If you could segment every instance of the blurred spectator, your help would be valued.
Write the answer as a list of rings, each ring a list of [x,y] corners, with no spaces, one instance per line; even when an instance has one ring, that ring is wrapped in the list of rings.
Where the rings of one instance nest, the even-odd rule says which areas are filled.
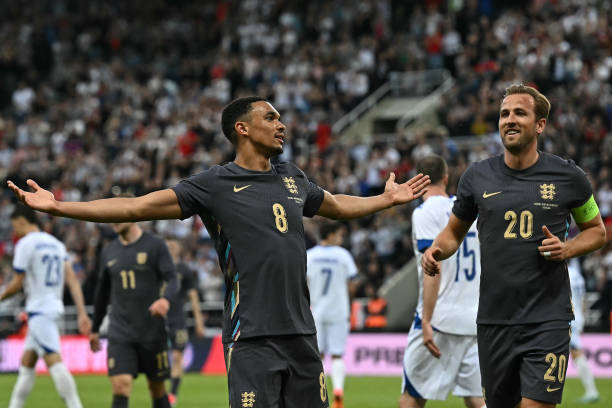
[[[366,330],[383,330],[387,325],[387,320],[386,316],[387,310],[387,302],[385,299],[378,296],[375,286],[370,283],[367,283],[365,289],[368,300],[366,306],[365,321],[364,326]]]

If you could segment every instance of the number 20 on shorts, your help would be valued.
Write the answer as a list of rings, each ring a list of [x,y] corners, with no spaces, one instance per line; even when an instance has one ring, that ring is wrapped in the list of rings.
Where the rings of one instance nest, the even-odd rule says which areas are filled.
[[[556,382],[558,378],[558,382],[562,383],[564,382],[567,365],[567,357],[561,353],[558,357],[553,353],[548,353],[545,358],[545,360],[549,365],[549,367],[544,375],[544,380],[547,381]],[[557,362],[558,364],[557,376],[555,379],[555,368],[557,368]]]

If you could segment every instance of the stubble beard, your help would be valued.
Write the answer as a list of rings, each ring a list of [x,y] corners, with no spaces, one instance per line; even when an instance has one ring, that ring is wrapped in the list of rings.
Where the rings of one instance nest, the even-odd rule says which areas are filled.
[[[525,135],[521,134],[517,141],[512,142],[508,142],[506,138],[502,137],[502,142],[505,149],[509,152],[514,155],[518,155],[528,150],[529,147],[534,140],[536,144],[538,135],[537,134],[533,135]]]

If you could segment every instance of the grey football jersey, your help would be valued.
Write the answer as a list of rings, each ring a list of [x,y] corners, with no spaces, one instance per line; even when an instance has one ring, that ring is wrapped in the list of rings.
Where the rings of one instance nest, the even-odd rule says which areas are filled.
[[[160,298],[165,283],[175,279],[174,265],[166,245],[162,239],[145,231],[138,240],[128,245],[124,245],[117,238],[106,246],[102,253],[99,279],[96,290],[93,331],[97,332],[102,319],[106,313],[106,308],[110,295],[111,310],[108,337],[116,340],[143,342],[155,342],[166,337],[165,318],[151,316],[149,306]]]
[[[539,254],[538,248],[545,237],[541,226],[546,225],[551,232],[562,240],[566,240],[571,219],[571,210],[584,204],[592,195],[592,189],[584,173],[575,163],[540,151],[538,161],[527,169],[515,170],[506,166],[501,155],[471,165],[461,178],[453,211],[458,218],[470,222],[477,218],[478,233],[481,249],[481,274],[480,297],[477,323],[482,324],[521,324],[557,320],[573,320],[569,280],[565,262],[549,261]]]
[[[220,265],[225,277],[226,289],[223,324],[223,342],[228,343],[243,338],[273,335],[304,334],[315,334],[315,327],[309,305],[309,295],[306,279],[306,255],[302,216],[314,216],[323,201],[324,193],[320,187],[310,181],[302,171],[291,163],[274,164],[269,172],[263,172],[244,169],[232,162],[221,166],[217,166],[182,181],[174,187],[184,218],[197,214],[201,217],[215,243]]]

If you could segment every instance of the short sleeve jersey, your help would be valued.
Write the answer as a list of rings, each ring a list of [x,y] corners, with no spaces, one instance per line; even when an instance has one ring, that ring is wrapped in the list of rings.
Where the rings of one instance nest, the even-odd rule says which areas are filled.
[[[174,187],[184,218],[197,214],[201,217],[215,245],[220,265],[225,277],[226,289],[223,324],[223,343],[229,343],[245,337],[297,334],[315,334],[315,327],[309,305],[309,297],[306,279],[306,254],[302,216],[314,216],[323,201],[324,193],[320,187],[310,181],[301,170],[291,163],[272,165],[271,170],[266,172],[247,170],[232,162],[221,166],[216,166],[182,181]]]
[[[184,329],[186,326],[186,319],[184,309],[184,305],[188,298],[189,290],[197,288],[197,276],[193,270],[183,263],[182,262],[176,265],[176,273],[179,286],[179,291],[175,298],[171,301],[169,310],[167,315],[168,325],[170,329]]]
[[[63,313],[63,293],[65,274],[64,262],[68,259],[64,244],[48,233],[39,231],[29,233],[20,239],[16,244],[13,262],[13,268],[18,273],[25,273],[26,311],[31,313],[36,312],[40,313],[57,314]]]
[[[313,315],[318,321],[329,322],[348,321],[350,314],[349,308],[348,281],[357,275],[357,268],[350,252],[339,246],[329,246],[317,245],[307,251],[307,274]]]
[[[431,322],[434,328],[442,332],[460,335],[476,335],[476,320],[478,304],[480,277],[480,251],[477,235],[476,226],[473,224],[457,252],[442,262],[442,269],[438,294]],[[423,311],[423,286],[424,276],[420,262],[423,252],[430,247],[434,239],[447,224],[453,206],[454,198],[442,196],[431,196],[413,211],[412,218],[412,230],[413,246],[417,262],[419,286],[419,297],[416,310],[417,318],[421,318]]]
[[[152,316],[149,310],[149,306],[160,298],[164,285],[174,273],[174,265],[166,245],[162,239],[144,231],[142,235],[138,240],[127,245],[122,244],[118,238],[111,242],[102,252],[100,279],[99,285],[105,280],[110,283],[110,300],[111,308],[108,338],[124,341],[147,342],[155,342],[166,337],[165,319],[157,316]]]
[[[477,224],[481,249],[482,268],[479,309],[477,322],[481,324],[524,324],[558,320],[572,320],[573,316],[570,295],[570,286],[565,262],[550,261],[539,254],[538,247],[545,238],[542,228],[545,224],[551,232],[562,240],[567,238],[571,217],[571,210],[584,204],[592,197],[592,189],[584,173],[575,163],[541,151],[536,163],[527,169],[515,170],[505,165],[502,155],[472,164],[461,177],[453,212],[458,218],[471,223],[478,217]]]

